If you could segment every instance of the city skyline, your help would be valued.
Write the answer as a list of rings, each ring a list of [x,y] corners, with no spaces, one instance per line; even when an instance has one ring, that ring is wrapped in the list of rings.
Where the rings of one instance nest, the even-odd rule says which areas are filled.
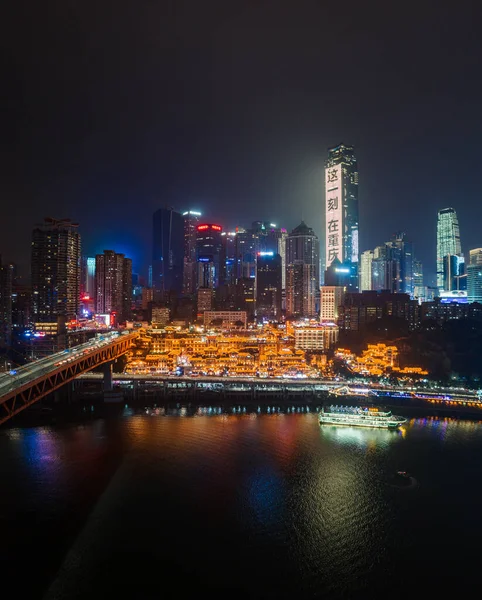
[[[452,208],[439,209],[435,216],[436,220],[435,243],[435,252],[436,256],[426,265],[421,261],[417,255],[418,244],[414,244],[416,249],[412,258],[413,262],[420,262],[424,267],[424,285],[429,287],[440,288],[438,284],[438,272],[443,279],[443,257],[439,257],[441,245],[440,238],[441,224],[441,216],[454,215],[457,241],[456,243],[457,247],[452,249],[456,253],[461,255],[463,263],[464,250],[467,254],[471,249],[467,243],[462,248],[458,216],[456,211]],[[186,230],[181,235],[181,231],[186,227],[186,216],[191,215],[191,220],[194,219],[196,223],[200,222],[201,216],[203,213],[199,211],[170,208],[160,208],[151,215],[151,222],[161,218],[160,215],[164,212],[170,215],[174,214],[179,218],[175,225],[175,229],[176,235],[172,237],[174,245],[178,247],[177,258],[177,272],[176,279],[179,280],[176,289],[179,288],[179,292],[184,291],[183,271],[186,266],[184,255],[184,245],[186,242]],[[150,245],[150,261],[140,266],[135,264],[132,256],[139,255],[134,248],[131,252],[119,252],[119,248],[125,247],[125,242],[113,243],[112,246],[117,254],[124,254],[133,260],[133,273],[138,274],[148,280],[151,272],[154,267],[154,282],[156,278],[155,271],[156,258],[155,260],[155,246],[161,242],[155,240],[160,237],[156,232],[156,224],[154,226],[154,233]],[[22,265],[13,260],[5,259],[8,254],[3,253],[4,259],[4,263],[16,265],[15,266],[17,276],[21,276],[25,282],[29,280],[31,266],[29,260],[22,270]],[[240,236],[250,230],[242,227],[226,227],[219,225],[229,236]],[[373,249],[359,249],[357,265],[358,271],[362,264],[365,257],[372,253],[372,258],[369,260],[373,260]],[[82,234],[82,255],[83,259],[100,253],[104,250],[92,253],[85,249],[85,239],[83,233],[81,224],[76,223]],[[320,259],[320,282],[323,282],[323,265],[325,261],[325,256],[321,252]],[[321,246],[320,251],[328,242],[328,237],[325,232],[325,238],[322,237],[320,241]],[[400,234],[405,235],[407,233],[396,231],[391,236],[392,241]],[[269,225],[269,221],[251,221],[252,226],[256,223]],[[375,254],[379,247],[380,241],[382,238],[380,232],[375,249]],[[51,217],[47,217],[44,222],[58,220]],[[245,216],[243,221],[248,222],[251,217]],[[99,244],[99,247],[105,248],[108,244]],[[360,270],[357,279],[361,285],[360,279],[361,273]],[[68,221],[72,222],[72,219],[60,219],[60,221]],[[432,271],[432,267],[436,262],[436,266],[433,270],[433,276],[431,276]],[[191,223],[192,234],[195,230]],[[279,230],[287,231],[284,227]],[[313,227],[315,234],[317,230]],[[476,247],[481,243],[473,245]],[[271,223],[273,227],[277,226]],[[157,227],[159,230],[159,223]],[[108,239],[109,235],[105,237]]]

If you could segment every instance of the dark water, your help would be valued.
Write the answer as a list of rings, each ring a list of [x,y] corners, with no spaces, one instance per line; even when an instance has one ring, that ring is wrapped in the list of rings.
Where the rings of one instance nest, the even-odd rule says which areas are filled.
[[[134,415],[92,421],[82,425],[0,430],[0,463],[2,478],[0,502],[2,585],[20,597],[77,598],[188,598],[194,597],[279,598],[345,598],[431,596],[444,592],[475,593],[479,588],[480,547],[482,536],[482,424],[467,421],[413,420],[400,433],[384,431],[319,426],[315,414],[273,415],[158,416]],[[392,477],[397,470],[409,471],[416,479],[416,486],[398,487]]]

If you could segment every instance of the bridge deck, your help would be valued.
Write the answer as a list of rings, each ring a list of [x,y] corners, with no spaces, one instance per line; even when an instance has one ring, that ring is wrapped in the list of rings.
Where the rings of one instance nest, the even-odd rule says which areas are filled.
[[[0,376],[0,424],[4,422],[45,396],[82,374],[102,364],[110,362],[125,353],[131,346],[138,333],[126,333],[112,332],[95,338],[84,344],[63,351],[24,366]]]

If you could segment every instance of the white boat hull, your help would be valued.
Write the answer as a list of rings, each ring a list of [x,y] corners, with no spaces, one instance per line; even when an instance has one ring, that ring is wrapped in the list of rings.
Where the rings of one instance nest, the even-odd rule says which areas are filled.
[[[401,419],[396,421],[376,422],[370,422],[359,420],[354,421],[342,420],[322,416],[320,419],[320,424],[347,426],[365,427],[369,428],[392,429],[396,429],[402,425],[405,421]]]

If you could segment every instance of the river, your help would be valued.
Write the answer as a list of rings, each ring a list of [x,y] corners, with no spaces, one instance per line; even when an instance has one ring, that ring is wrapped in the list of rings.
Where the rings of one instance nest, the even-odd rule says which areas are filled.
[[[399,432],[328,426],[320,427],[315,414],[187,414],[183,411],[156,415],[126,411],[121,415],[39,427],[13,427],[0,430],[2,548],[0,552],[4,590],[15,591],[15,596],[38,598],[189,598],[196,596],[210,598],[322,598],[407,597],[414,594],[468,593],[478,591],[479,545],[482,538],[482,422],[431,418],[410,420]],[[399,469],[411,473],[413,485],[403,486],[392,477]]]

